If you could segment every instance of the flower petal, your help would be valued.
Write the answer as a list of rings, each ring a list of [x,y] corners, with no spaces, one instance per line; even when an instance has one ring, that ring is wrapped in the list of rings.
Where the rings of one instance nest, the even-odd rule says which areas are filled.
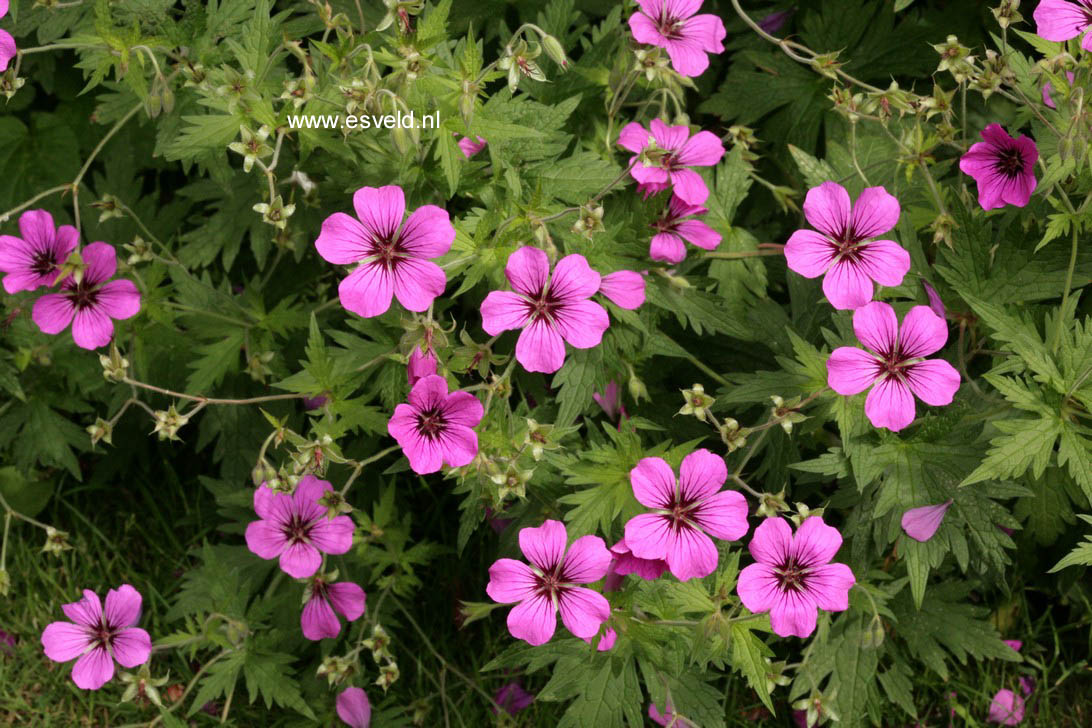
[[[550,599],[540,595],[521,602],[509,612],[507,619],[507,625],[511,634],[515,638],[524,640],[534,646],[544,644],[551,639],[556,629],[556,611]]]
[[[827,611],[845,611],[848,607],[848,592],[856,582],[855,576],[847,565],[840,563],[831,563],[816,567],[806,576],[806,587],[818,607]]]
[[[545,521],[541,526],[524,528],[519,533],[519,542],[522,553],[533,564],[545,572],[550,571],[564,559],[567,540],[567,534],[565,526],[559,521],[551,519]]]
[[[622,129],[619,135],[618,144],[624,148],[632,152],[639,153],[645,149],[649,143],[650,134],[648,130],[637,122],[631,122]],[[637,17],[637,14],[630,19],[631,28],[633,24],[633,17]]]
[[[600,580],[606,575],[611,559],[611,555],[602,539],[594,535],[586,535],[575,540],[569,549],[564,559],[563,566],[564,581],[575,583],[590,583]]]
[[[62,610],[69,619],[79,625],[97,628],[100,624],[102,616],[102,604],[97,594],[93,591],[84,588],[82,600],[76,602],[62,605]]]
[[[111,280],[99,288],[97,294],[97,307],[108,316],[113,319],[122,320],[130,318],[140,311],[141,296],[136,286],[132,281],[125,279]]]
[[[539,318],[523,329],[517,341],[516,350],[516,357],[520,364],[529,372],[553,373],[560,369],[564,362],[565,355],[564,340],[556,328]]]
[[[450,467],[461,467],[472,462],[479,450],[477,435],[473,430],[466,426],[450,424],[438,437],[444,460]]]
[[[650,259],[658,261],[662,261],[677,264],[686,258],[686,249],[682,238],[674,233],[665,232],[654,235],[650,245]]]
[[[305,638],[314,641],[318,641],[325,638],[335,638],[340,634],[341,624],[330,604],[325,597],[315,594],[307,601],[302,610],[300,620],[301,630]]]
[[[389,309],[394,291],[393,278],[384,266],[379,264],[365,263],[359,266],[339,284],[339,298],[343,308],[365,318],[381,315]]]
[[[907,381],[912,392],[925,403],[932,406],[944,406],[950,404],[960,386],[961,378],[957,370],[944,360],[935,359],[919,362],[914,364],[904,370],[907,377]]]
[[[509,603],[521,601],[531,598],[535,594],[536,584],[536,577],[529,567],[524,563],[513,559],[503,558],[494,562],[489,569],[489,581],[486,587],[486,592],[490,598],[499,603]]]
[[[805,217],[812,226],[829,237],[838,239],[844,236],[851,219],[851,205],[849,196],[844,187],[834,181],[827,181],[808,190],[803,207]]]
[[[600,304],[585,299],[564,304],[556,313],[556,329],[563,339],[575,348],[582,349],[592,348],[600,344],[604,333],[609,326],[609,318],[607,312]]]
[[[298,542],[289,545],[280,555],[279,559],[280,567],[283,571],[294,578],[309,578],[316,573],[321,564],[321,556],[317,548],[309,543]]]
[[[805,519],[797,529],[793,542],[793,554],[800,565],[816,565],[830,562],[842,545],[842,537],[838,530],[826,524],[821,517],[813,516]]]
[[[899,333],[899,350],[902,357],[910,359],[928,356],[940,350],[945,345],[948,335],[947,322],[936,314],[929,306],[916,306],[911,308],[904,318]]]
[[[680,469],[679,488],[681,498],[687,502],[693,502],[711,496],[719,490],[727,478],[727,470],[723,458],[703,448],[687,455],[682,461]]]
[[[677,233],[688,242],[706,250],[713,250],[718,247],[722,240],[722,236],[706,223],[700,220],[684,220],[677,223],[676,228]]]
[[[850,310],[859,308],[872,300],[874,293],[874,285],[866,270],[855,261],[848,258],[844,258],[834,263],[827,272],[822,284],[823,291],[831,305],[837,310]]]
[[[809,636],[814,632],[817,622],[817,606],[811,596],[805,592],[781,591],[779,598],[770,611],[771,627],[775,634],[784,637],[794,636],[805,638]]]
[[[855,310],[853,317],[853,328],[858,339],[868,348],[877,353],[886,354],[894,351],[898,338],[898,321],[893,308],[888,303],[876,301],[865,305]]]
[[[671,530],[671,522],[668,517],[658,514],[647,513],[633,517],[624,526],[624,538],[632,553],[639,558],[653,560],[665,560],[674,539]]]
[[[1076,37],[1089,26],[1089,18],[1087,10],[1076,4],[1065,0],[1041,0],[1033,13],[1033,17],[1036,23],[1036,33],[1043,38],[1050,41],[1059,42],[1065,41]]]
[[[693,578],[702,578],[712,573],[716,568],[719,556],[715,545],[709,536],[694,528],[682,527],[675,532],[669,544],[665,559],[672,574],[681,581]]]
[[[57,334],[64,330],[70,324],[75,313],[75,309],[67,295],[61,294],[47,294],[38,298],[34,303],[32,311],[32,319],[42,332],[48,334]]]
[[[865,274],[882,286],[900,286],[911,265],[910,253],[893,241],[887,240],[878,240],[861,246],[857,249],[859,258],[857,264]]]
[[[757,562],[769,565],[777,565],[784,562],[792,552],[793,542],[793,536],[792,529],[785,520],[779,517],[771,517],[765,519],[755,530],[748,546],[751,555]]]
[[[100,646],[93,649],[86,653],[77,660],[72,671],[72,678],[77,687],[87,690],[97,690],[114,676],[114,664],[106,649]]]
[[[74,342],[83,349],[92,350],[108,344],[113,337],[114,327],[110,317],[96,307],[89,307],[75,312],[72,325],[72,334]]]
[[[641,504],[651,508],[667,508],[674,497],[676,489],[676,478],[673,471],[666,461],[658,457],[645,457],[630,472],[630,478],[634,495]]]
[[[516,293],[505,291],[492,291],[487,295],[480,308],[483,329],[492,337],[506,330],[525,327],[529,319],[528,305],[525,299]]]
[[[699,507],[692,512],[691,518],[707,533],[714,538],[733,541],[741,539],[749,530],[748,519],[748,506],[745,498],[738,492],[729,490],[720,492],[702,501]]]
[[[311,526],[308,532],[308,537],[316,549],[328,554],[337,555],[347,553],[352,545],[352,538],[355,527],[351,517],[340,515],[330,519],[324,516]]]
[[[874,383],[880,371],[880,363],[872,355],[856,347],[841,347],[834,350],[827,361],[828,377],[828,385],[838,394],[849,396],[862,392]]]
[[[354,193],[353,202],[355,212],[365,228],[374,238],[391,240],[402,223],[405,212],[405,200],[402,188],[395,185],[389,185],[380,188],[366,187],[359,189]]]
[[[912,393],[907,385],[889,377],[878,381],[866,398],[865,412],[873,426],[880,428],[887,428],[894,432],[902,429],[913,422],[915,415],[915,406]]]
[[[81,249],[81,255],[86,267],[83,276],[84,283],[88,285],[98,284],[111,278],[116,273],[116,251],[113,246],[103,242],[94,242]]]
[[[544,251],[530,246],[524,246],[513,252],[508,258],[505,269],[505,273],[513,289],[517,292],[532,298],[537,298],[545,286],[549,277],[550,269],[548,257]]]
[[[709,166],[716,165],[723,156],[725,152],[723,143],[718,136],[708,131],[701,131],[688,139],[679,152],[677,158],[678,163],[688,166]]]
[[[579,587],[565,590],[557,598],[563,624],[574,635],[583,639],[588,639],[595,636],[599,632],[600,626],[610,617],[610,605],[606,598],[597,592],[586,588]]]
[[[456,391],[447,395],[441,407],[446,422],[473,428],[479,424],[484,414],[484,408],[480,400],[472,393],[461,391]]]
[[[409,311],[418,312],[426,311],[436,298],[443,294],[446,284],[446,273],[436,264],[430,261],[410,258],[399,261],[393,272],[393,292],[400,304]]]
[[[853,206],[851,217],[851,226],[853,237],[859,240],[875,237],[883,234],[894,228],[898,221],[900,214],[900,206],[898,200],[883,187],[865,187]]]
[[[827,237],[820,233],[810,230],[802,229],[794,232],[787,241],[784,251],[787,266],[791,270],[807,278],[815,278],[825,273],[834,261],[837,248]]]
[[[112,628],[131,627],[139,621],[141,614],[142,596],[135,588],[128,584],[124,584],[115,589],[109,590],[106,597],[104,614],[106,621]]]
[[[148,632],[143,629],[134,627],[128,627],[115,634],[111,639],[111,649],[115,660],[124,667],[131,668],[147,663],[151,653],[152,643]]]
[[[695,170],[685,169],[677,169],[670,172],[670,178],[673,185],[674,194],[690,204],[699,205],[703,204],[709,197],[709,190],[703,178]]]
[[[781,589],[778,578],[769,564],[763,563],[755,563],[744,568],[739,574],[736,587],[736,591],[742,602],[747,609],[756,614],[770,610],[775,603],[779,600]]]
[[[319,235],[315,242],[315,247],[320,256],[328,262],[341,265],[351,264],[361,260],[369,254],[372,239],[366,228],[357,220],[345,213],[337,212],[329,216],[323,221]]]
[[[908,536],[920,542],[926,542],[930,540],[938,529],[953,501],[951,499],[941,504],[924,506],[910,509],[905,512],[901,519],[901,526]]]
[[[645,302],[646,294],[646,283],[644,277],[635,271],[621,270],[602,276],[599,292],[616,305],[626,310],[635,310]]]
[[[93,643],[89,632],[85,627],[69,622],[57,621],[47,625],[40,638],[45,654],[49,659],[58,662],[66,662],[79,656]]]
[[[554,269],[553,274],[550,280],[549,289],[553,298],[567,302],[571,300],[586,299],[598,291],[601,285],[601,278],[600,274],[591,269],[585,257],[578,254],[572,254],[560,259]]]
[[[364,690],[358,687],[350,687],[340,693],[336,701],[336,711],[339,718],[351,728],[369,728],[372,709],[367,695]]]
[[[400,234],[401,246],[411,255],[421,258],[433,259],[448,253],[457,233],[451,222],[449,213],[443,208],[433,205],[424,205],[413,212],[407,220]]]
[[[288,540],[281,528],[267,520],[260,520],[249,523],[246,529],[245,537],[248,548],[251,552],[263,559],[271,559],[277,557],[287,548]]]

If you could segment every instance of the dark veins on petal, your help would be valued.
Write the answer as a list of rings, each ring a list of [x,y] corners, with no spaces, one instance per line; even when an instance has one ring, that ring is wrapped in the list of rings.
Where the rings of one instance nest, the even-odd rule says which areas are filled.
[[[1018,148],[1014,146],[1011,146],[997,150],[996,159],[994,165],[996,171],[1005,177],[1010,179],[1018,177],[1024,170],[1025,163],[1023,156]]]
[[[417,412],[417,432],[426,439],[433,440],[437,439],[443,434],[447,427],[447,423],[441,408],[437,406]]]

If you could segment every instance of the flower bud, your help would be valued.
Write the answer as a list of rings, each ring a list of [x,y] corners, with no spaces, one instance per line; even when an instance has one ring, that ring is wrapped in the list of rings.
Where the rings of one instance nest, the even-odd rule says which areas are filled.
[[[93,425],[87,427],[86,430],[89,434],[91,438],[91,442],[92,446],[96,445],[99,441],[104,441],[108,444],[112,444],[112,425],[107,421],[99,417]]]
[[[568,69],[568,60],[563,48],[557,38],[551,35],[546,35],[542,37],[542,47],[548,56],[563,69]]]
[[[99,355],[100,363],[103,368],[103,376],[108,381],[118,382],[122,381],[127,377],[129,362],[120,353],[115,342],[111,346],[110,355]]]

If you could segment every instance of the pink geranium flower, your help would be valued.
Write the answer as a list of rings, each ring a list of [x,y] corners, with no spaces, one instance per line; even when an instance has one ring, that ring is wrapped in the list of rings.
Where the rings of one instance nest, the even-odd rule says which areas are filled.
[[[910,424],[915,416],[914,394],[928,405],[942,406],[950,403],[960,384],[960,374],[947,362],[939,359],[927,360],[922,358],[940,350],[948,338],[947,324],[926,306],[915,306],[907,313],[900,330],[894,309],[885,302],[874,302],[855,310],[853,318],[853,327],[858,338],[870,352],[854,347],[841,347],[834,350],[827,362],[829,387],[841,395],[855,395],[872,386],[865,404],[865,412],[875,427],[898,431]]]
[[[926,542],[931,539],[939,527],[949,507],[954,501],[949,498],[946,502],[936,505],[924,506],[907,510],[903,515],[901,521],[901,526],[908,536],[920,542]]]
[[[609,603],[601,594],[578,585],[598,581],[606,575],[611,557],[602,539],[591,534],[576,539],[566,553],[567,534],[564,524],[555,520],[547,520],[539,528],[523,528],[519,534],[520,549],[532,565],[506,558],[497,560],[489,569],[490,580],[485,591],[493,600],[500,603],[519,603],[508,613],[507,624],[512,636],[537,646],[550,640],[556,628],[556,613],[560,610],[562,621],[569,632],[582,639],[589,639],[597,634],[602,623],[610,617]]]
[[[631,518],[624,527],[624,540],[633,555],[641,559],[664,560],[673,575],[680,580],[705,577],[716,569],[718,552],[711,536],[724,540],[737,540],[748,532],[746,501],[739,492],[720,490],[727,477],[727,471],[722,458],[705,449],[698,449],[682,460],[678,482],[669,464],[659,457],[644,458],[630,472],[631,483],[636,500],[653,511]]]
[[[369,728],[371,719],[371,706],[366,692],[358,687],[349,687],[340,693],[336,700],[336,711],[339,718],[351,728]]]
[[[621,130],[618,144],[636,155],[630,159],[630,174],[640,185],[653,185],[649,190],[658,191],[670,181],[674,194],[687,204],[702,205],[708,197],[709,190],[701,176],[689,167],[696,166],[711,166],[717,164],[724,154],[724,147],[719,137],[708,131],[701,131],[691,137],[688,126],[669,126],[659,119],[653,119],[648,130],[636,122],[632,122]]]
[[[652,226],[657,232],[651,240],[650,251],[651,259],[676,264],[684,260],[686,256],[685,240],[706,250],[714,250],[722,241],[722,236],[701,220],[687,218],[706,214],[709,210],[699,205],[692,205],[673,195],[665,212]]]
[[[598,292],[620,308],[631,310],[636,309],[644,303],[646,296],[646,285],[645,278],[638,272],[623,270],[607,274],[602,276]]]
[[[1035,142],[1031,138],[1022,135],[1015,140],[998,123],[989,124],[981,133],[982,142],[975,143],[960,159],[959,165],[962,172],[975,179],[978,187],[978,202],[984,210],[999,208],[1009,203],[1019,208],[1026,206],[1037,184],[1033,169],[1039,155]]]
[[[321,563],[321,553],[344,554],[351,548],[354,524],[348,516],[340,515],[331,519],[327,517],[327,509],[317,502],[328,492],[334,490],[330,483],[309,474],[303,477],[292,494],[277,493],[264,483],[254,491],[254,509],[261,520],[251,522],[247,527],[245,535],[248,548],[262,559],[279,558],[281,570],[295,578],[308,578],[315,574]]]
[[[358,220],[341,212],[327,216],[315,245],[320,255],[329,262],[340,265],[361,264],[339,284],[339,296],[343,307],[363,317],[375,317],[389,310],[393,295],[409,311],[424,312],[446,287],[446,277],[442,269],[430,260],[448,253],[456,234],[446,210],[433,205],[421,206],[403,222],[406,210],[403,189],[393,185],[379,188],[365,187],[355,191],[353,202]]]
[[[37,289],[42,286],[53,286],[56,282],[61,266],[78,244],[79,234],[74,226],[66,225],[56,228],[50,213],[44,210],[30,210],[20,215],[19,224],[21,238],[7,235],[0,236],[0,271],[7,273],[3,280],[4,289],[10,294]]]
[[[1053,88],[1052,83],[1048,81],[1044,86],[1042,90],[1042,100],[1045,105],[1052,109],[1057,109],[1056,105],[1052,97]],[[1066,71],[1065,75],[1070,85],[1074,81],[1075,75],[1072,71]]]
[[[412,469],[420,475],[439,471],[445,462],[453,468],[469,464],[478,452],[477,435],[472,428],[478,425],[484,414],[483,404],[472,394],[462,391],[448,392],[447,380],[437,375],[429,375],[418,380],[409,394],[408,402],[397,406],[388,424],[388,431],[403,449]]]
[[[806,518],[794,534],[785,519],[776,517],[767,519],[757,527],[748,547],[756,562],[741,570],[736,589],[744,605],[753,613],[769,612],[773,631],[780,636],[808,637],[816,629],[818,609],[842,612],[848,608],[848,592],[855,582],[854,574],[846,564],[829,563],[842,545],[842,537],[836,529],[825,524],[821,517]]]
[[[1001,689],[993,697],[989,706],[987,721],[1007,726],[1016,726],[1022,722],[1025,712],[1025,703],[1022,697],[1007,689]]]
[[[46,657],[57,662],[65,662],[77,658],[71,674],[75,684],[82,689],[97,690],[113,677],[115,660],[124,667],[131,668],[144,664],[150,658],[152,640],[146,631],[135,626],[140,619],[142,602],[141,594],[132,585],[124,584],[107,592],[104,609],[98,595],[90,590],[83,590],[83,599],[78,602],[63,605],[62,609],[71,622],[57,621],[48,625],[40,636]]]
[[[838,309],[856,309],[873,299],[873,281],[884,286],[900,285],[911,264],[909,253],[893,240],[869,240],[893,230],[900,216],[900,203],[882,187],[866,188],[852,206],[846,189],[835,182],[828,181],[809,190],[803,207],[806,219],[817,231],[802,229],[793,233],[784,249],[788,268],[808,278],[824,275],[823,290],[831,305]]]
[[[669,566],[664,559],[646,559],[635,556],[627,544],[624,537],[609,549],[614,557],[611,568],[611,572],[622,576],[634,574],[645,580],[654,580],[660,577]]]
[[[509,714],[514,715],[530,706],[534,701],[534,696],[523,689],[519,681],[512,681],[498,688],[494,696],[494,702]],[[498,714],[497,707],[492,708],[494,714]]]
[[[598,346],[609,323],[607,312],[597,303],[587,300],[599,290],[602,277],[590,268],[585,258],[577,254],[569,255],[558,261],[551,277],[549,262],[546,253],[534,247],[522,247],[511,254],[504,270],[514,292],[492,291],[481,305],[484,330],[494,336],[508,329],[523,329],[516,344],[516,358],[527,371],[553,373],[562,367],[565,356],[564,342],[582,349]]]
[[[418,345],[409,357],[407,371],[408,383],[411,388],[422,378],[428,376],[437,374],[438,361],[432,350],[427,348],[424,353]]]
[[[1038,35],[1049,41],[1062,42],[1070,40],[1084,33],[1081,43],[1082,50],[1092,51],[1092,34],[1085,33],[1092,24],[1092,0],[1079,0],[1072,2],[1065,0],[1041,0],[1032,15],[1037,25],[1036,31]]]
[[[72,323],[72,336],[77,345],[85,349],[94,349],[109,344],[115,331],[112,319],[128,319],[140,311],[140,294],[133,282],[128,280],[109,280],[116,271],[116,252],[112,246],[102,242],[95,242],[83,248],[82,257],[86,266],[79,284],[71,275],[62,281],[62,292],[43,295],[34,304],[31,317],[43,333],[58,334]]]
[[[718,54],[724,52],[723,43],[726,33],[723,23],[718,16],[711,14],[695,15],[702,5],[701,0],[637,0],[640,10],[629,18],[629,25],[634,38],[637,42],[664,48],[667,52],[674,68],[680,75],[692,77],[701,75],[709,66],[708,53]]]
[[[946,319],[946,309],[940,296],[934,287],[922,278],[922,285],[926,293],[929,307],[940,319]]]
[[[310,640],[316,641],[326,638],[335,638],[340,634],[341,625],[335,612],[339,613],[351,622],[362,616],[365,610],[366,595],[363,589],[355,583],[347,582],[330,583],[325,577],[314,577],[308,584],[305,595],[305,603],[301,615],[301,629],[304,636]]]
[[[468,160],[483,150],[487,145],[486,140],[480,136],[476,136],[476,141],[468,137],[464,137],[458,141],[457,145]]]

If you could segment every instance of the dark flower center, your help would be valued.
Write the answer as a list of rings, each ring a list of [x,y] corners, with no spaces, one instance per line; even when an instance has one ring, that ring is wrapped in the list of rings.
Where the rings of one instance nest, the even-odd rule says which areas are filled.
[[[807,580],[810,570],[807,565],[799,564],[794,557],[789,557],[786,561],[775,567],[773,571],[777,578],[782,591],[790,592],[802,592],[806,590]]]
[[[695,527],[691,519],[700,506],[700,502],[688,500],[679,493],[674,495],[660,512],[669,523],[674,532]],[[699,406],[701,402],[695,401],[695,406]]]
[[[55,271],[57,268],[52,251],[37,251],[34,255],[30,268],[32,272],[41,277],[47,276]]]
[[[536,585],[535,590],[536,595],[544,596],[553,600],[569,589],[568,579],[564,572],[562,560],[548,570],[542,571],[534,569]]]
[[[87,280],[86,274],[84,279],[69,290],[68,296],[72,304],[76,310],[83,310],[94,307],[97,303],[99,291],[97,284]]]
[[[117,632],[107,622],[104,615],[97,625],[89,628],[90,636],[96,646],[104,648],[110,645],[113,638]]]
[[[682,36],[682,30],[685,24],[685,20],[670,15],[666,7],[664,7],[659,18],[657,25],[658,32],[666,39],[671,40],[679,40]]]
[[[433,408],[418,413],[417,418],[417,430],[419,434],[430,440],[435,439],[446,429],[446,420],[439,408]]]
[[[386,237],[373,239],[371,254],[375,257],[377,262],[389,271],[393,270],[399,261],[409,257],[408,252],[403,245],[401,235],[392,233]]]
[[[525,299],[525,304],[527,308],[529,316],[534,320],[542,319],[549,323],[553,323],[556,319],[564,306],[563,302],[554,297],[548,285],[535,296]]]
[[[283,527],[282,530],[286,537],[293,543],[297,543],[306,542],[311,528],[311,521],[305,520],[298,514],[294,514]]]
[[[997,172],[1010,179],[1014,178],[1021,174],[1024,170],[1024,158],[1018,149],[1014,147],[1010,147],[999,151],[994,165]]]

